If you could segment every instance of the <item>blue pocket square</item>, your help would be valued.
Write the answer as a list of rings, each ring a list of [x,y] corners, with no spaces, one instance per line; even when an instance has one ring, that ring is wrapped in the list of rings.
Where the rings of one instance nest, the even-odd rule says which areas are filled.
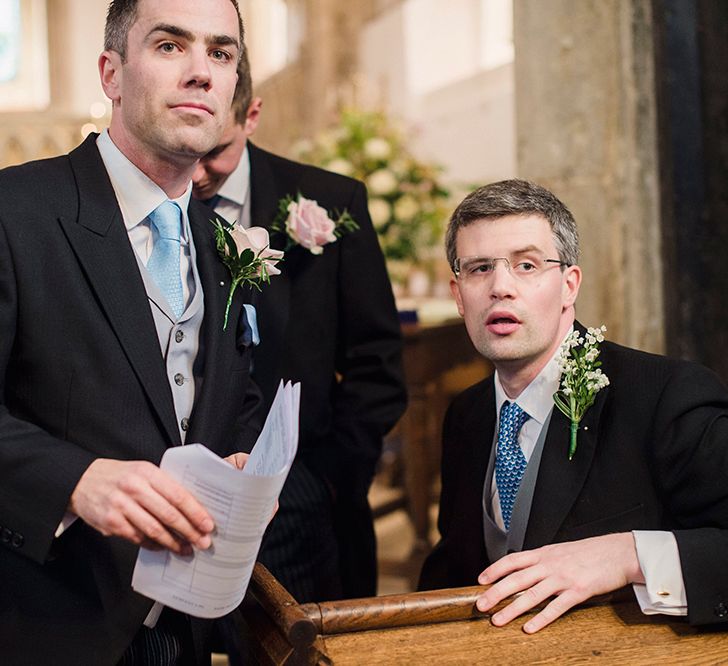
[[[238,343],[246,347],[252,345],[257,346],[260,342],[260,340],[257,323],[257,315],[255,307],[249,304],[244,304],[244,309],[241,316],[238,339]]]

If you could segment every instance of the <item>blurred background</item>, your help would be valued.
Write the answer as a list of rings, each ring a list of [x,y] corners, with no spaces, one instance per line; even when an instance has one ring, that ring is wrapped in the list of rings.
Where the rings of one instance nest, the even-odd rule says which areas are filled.
[[[723,260],[728,214],[728,99],[728,2],[717,0],[241,0],[256,87],[265,104],[256,140],[262,147],[364,176],[380,171],[370,185],[373,209],[400,293],[441,296],[447,292],[448,269],[442,264],[438,230],[463,192],[485,182],[516,176],[535,180],[554,190],[572,209],[581,228],[585,277],[578,317],[590,325],[607,324],[611,338],[637,347],[701,360],[728,377],[726,310],[721,302],[728,286],[728,271]],[[106,125],[110,110],[99,85],[96,62],[101,49],[106,2],[82,0],[0,0],[0,166],[65,152],[89,131]],[[354,150],[364,147],[360,137],[385,139],[368,147],[375,159],[364,165]],[[406,284],[412,265],[424,268],[425,276],[417,275]]]
[[[515,176],[537,181],[556,193],[572,209],[580,228],[585,278],[576,313],[585,325],[607,324],[609,338],[642,349],[698,360],[728,379],[728,309],[725,304],[728,282],[728,88],[728,3],[724,0],[241,0],[256,93],[263,98],[263,115],[254,141],[265,148],[366,180],[373,214],[401,308],[419,310],[421,321],[440,324],[452,316],[441,237],[449,213],[465,192],[487,182]],[[102,48],[106,2],[83,0],[0,0],[0,167],[63,153],[109,122],[110,107],[98,83],[96,63]],[[445,357],[430,375],[410,380],[423,409],[446,397],[483,371],[471,358],[449,358]],[[452,344],[453,338],[419,338],[420,330],[407,344],[430,351]],[[438,411],[422,433],[412,421],[407,437],[436,438]],[[455,381],[446,372],[459,364],[465,369]]]

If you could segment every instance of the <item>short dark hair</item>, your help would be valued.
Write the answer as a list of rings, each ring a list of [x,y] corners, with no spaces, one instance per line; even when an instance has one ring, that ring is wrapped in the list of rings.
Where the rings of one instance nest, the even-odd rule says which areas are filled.
[[[560,260],[570,265],[577,265],[579,257],[579,243],[577,227],[573,216],[566,206],[552,193],[539,185],[525,180],[513,179],[496,182],[482,187],[470,194],[461,202],[452,214],[445,237],[447,260],[453,271],[456,257],[456,243],[458,230],[476,221],[486,219],[496,219],[512,215],[540,214],[547,220],[551,228]]]
[[[240,57],[237,70],[238,78],[232,104],[232,109],[234,114],[235,122],[241,126],[245,125],[248,110],[252,101],[253,93],[252,79],[248,54],[247,46],[242,43]]]
[[[105,28],[104,49],[115,51],[120,54],[122,62],[126,61],[128,34],[137,17],[138,0],[111,0],[108,8]],[[244,37],[244,27],[237,0],[230,0],[236,10],[238,21],[240,45],[242,45]]]

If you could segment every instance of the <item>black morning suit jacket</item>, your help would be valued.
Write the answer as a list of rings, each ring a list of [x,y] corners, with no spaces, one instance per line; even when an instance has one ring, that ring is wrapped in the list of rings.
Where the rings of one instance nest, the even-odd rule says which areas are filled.
[[[171,392],[144,286],[115,196],[92,135],[71,154],[0,171],[0,469],[0,662],[12,664],[116,664],[144,620],[153,602],[131,591],[131,576],[138,548],[122,539],[105,537],[78,519],[58,540],[53,538],[79,477],[96,457],[159,462],[167,446],[181,444]],[[249,445],[251,437],[244,412],[249,384],[250,349],[242,343],[242,296],[237,295],[231,310],[232,320],[241,324],[222,328],[229,276],[217,256],[207,208],[192,201],[188,210],[206,305],[196,369],[197,392],[187,442],[201,442],[222,456]],[[193,620],[193,633],[201,639],[207,627]],[[197,663],[206,663],[199,640]]]
[[[677,539],[691,624],[728,623],[728,391],[712,372],[696,364],[662,357],[603,342],[600,358],[611,385],[601,390],[580,424],[574,460],[568,461],[569,422],[558,409],[554,408],[544,447],[523,549],[636,529],[673,531]],[[442,485],[439,522],[441,539],[426,561],[419,581],[422,589],[475,585],[479,573],[489,565],[483,538],[482,495],[495,425],[495,397],[493,376],[459,394],[448,410],[443,431]]]
[[[332,214],[348,210],[361,228],[323,247],[322,255],[314,255],[299,245],[288,250],[280,267],[282,274],[271,279],[257,302],[261,342],[254,352],[254,377],[269,405],[281,378],[302,382],[299,451],[296,464],[303,464],[328,482],[335,495],[334,514],[345,595],[350,597],[374,595],[376,587],[375,543],[371,515],[366,497],[380,455],[383,435],[391,428],[404,410],[406,398],[401,366],[401,343],[400,326],[383,258],[369,215],[365,187],[358,181],[279,157],[248,143],[251,172],[251,225],[270,228],[282,197],[301,195],[315,200]],[[270,245],[283,250],[287,238],[274,232]],[[285,520],[282,501],[282,509],[274,520]]]

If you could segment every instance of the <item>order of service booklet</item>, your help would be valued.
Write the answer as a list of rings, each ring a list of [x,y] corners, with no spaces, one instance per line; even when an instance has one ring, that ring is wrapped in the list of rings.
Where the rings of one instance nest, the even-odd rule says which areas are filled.
[[[159,467],[188,489],[208,511],[215,522],[216,528],[212,536],[212,546],[206,550],[195,550],[191,556],[181,556],[166,550],[140,549],[132,579],[132,586],[135,591],[181,612],[201,618],[217,618],[236,608],[245,595],[264,532],[271,518],[280,492],[286,479],[297,450],[300,396],[300,385],[281,382],[263,428],[244,468],[237,469],[201,444],[191,444],[167,449]]]

